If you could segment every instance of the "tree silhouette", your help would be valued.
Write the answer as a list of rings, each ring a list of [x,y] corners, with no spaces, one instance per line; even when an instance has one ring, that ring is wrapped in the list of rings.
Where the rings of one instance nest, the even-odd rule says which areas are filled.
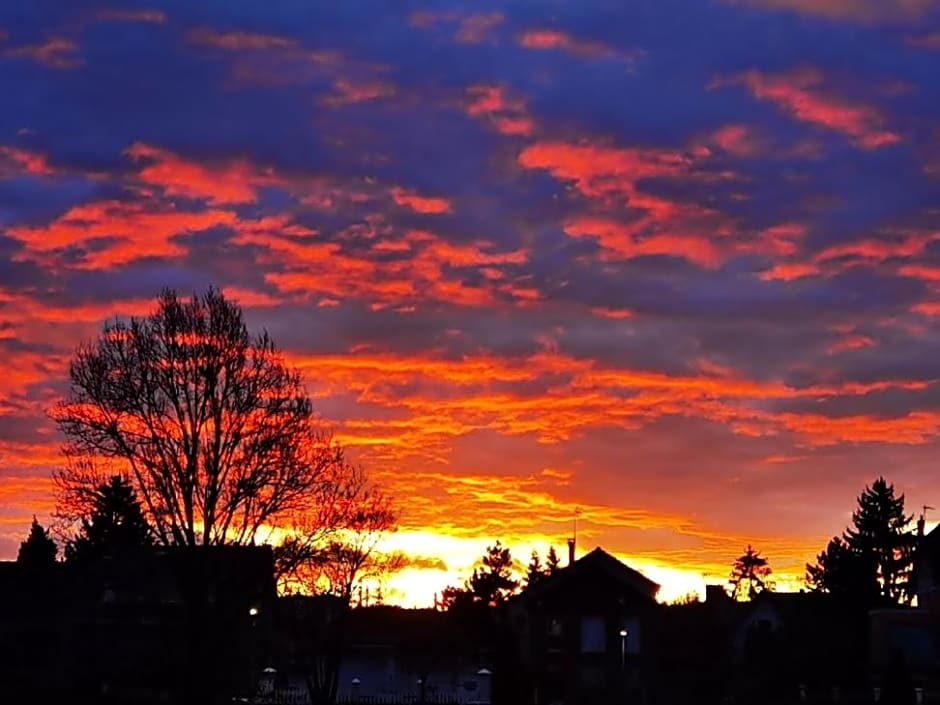
[[[759,551],[754,550],[749,543],[744,554],[735,560],[729,582],[732,587],[732,598],[739,600],[754,599],[760,592],[773,590],[774,586],[769,577],[772,572],[767,559],[759,555]]]
[[[560,569],[560,561],[554,546],[550,546],[546,558],[546,571],[548,575],[554,574],[558,570]]]
[[[168,289],[159,296],[156,311],[147,317],[107,323],[97,341],[79,346],[69,369],[70,394],[52,413],[67,439],[66,452],[71,459],[103,458],[123,462],[159,545],[252,544],[261,529],[318,504],[322,491],[343,480],[337,468],[343,468],[342,450],[314,430],[312,405],[298,372],[288,367],[267,333],[250,336],[240,308],[213,288],[187,301]],[[79,461],[57,474],[60,502],[67,512],[84,490],[98,485],[103,479]]]
[[[504,548],[499,540],[492,546],[488,546],[482,560],[482,567],[475,568],[469,579],[465,583],[463,588],[449,586],[443,590],[441,604],[445,610],[457,610],[473,605],[492,607],[504,602],[519,588],[519,582],[512,577],[513,560],[509,548]]]
[[[17,563],[30,569],[41,569],[54,564],[58,550],[57,545],[34,515],[28,537],[20,545],[17,558]]]
[[[60,514],[74,517],[92,489],[106,479],[95,470],[100,462],[126,472],[159,545],[194,547],[229,544],[250,545],[270,537],[273,526],[289,524],[296,517],[315,517],[323,525],[304,535],[322,544],[349,516],[343,499],[353,478],[341,448],[315,428],[312,404],[299,373],[288,365],[266,332],[250,335],[241,308],[213,288],[187,299],[168,289],[162,292],[151,315],[107,323],[97,340],[79,346],[69,367],[70,393],[51,413],[67,440],[64,449],[69,464],[56,475]],[[201,705],[226,699],[227,695],[214,685],[222,672],[220,640],[212,595],[225,588],[213,561],[206,560],[200,569],[186,575],[185,600],[187,614],[185,691],[183,702]]]
[[[491,606],[504,602],[518,587],[519,582],[512,578],[513,561],[509,548],[502,547],[501,542],[497,541],[495,545],[487,547],[487,551],[482,560],[483,566],[474,570],[468,582],[468,586],[476,601]]]
[[[325,509],[334,516],[329,522],[314,513],[309,513],[295,524],[290,533],[274,553],[283,586],[298,587],[304,592],[336,597],[331,619],[325,621],[316,638],[307,642],[301,664],[310,702],[335,703],[339,682],[339,671],[343,656],[349,607],[355,591],[370,580],[378,580],[399,570],[403,565],[402,554],[382,551],[380,544],[382,539],[396,530],[396,513],[388,498],[369,483],[361,468],[351,467],[344,472],[348,480]]]
[[[914,516],[904,514],[904,494],[896,495],[894,487],[880,476],[871,486],[866,486],[857,499],[858,508],[852,514],[852,526],[845,531],[842,538],[834,537],[823,552],[818,555],[816,565],[807,565],[807,583],[814,590],[840,594],[867,605],[880,601],[908,603],[912,596],[908,584],[912,563],[914,536],[908,528]]]
[[[525,589],[531,587],[546,577],[546,569],[542,566],[540,557],[536,549],[531,552],[531,557],[524,580]]]
[[[133,488],[125,477],[115,474],[106,482],[99,484],[92,493],[89,515],[81,518],[81,525],[77,535],[65,544],[65,557],[68,562],[86,562],[108,556],[122,555],[152,545],[152,531],[144,516],[140,503]]]
[[[363,470],[355,466],[349,466],[342,470],[343,482],[336,484],[329,502],[297,518],[289,528],[287,535],[275,551],[276,569],[285,588],[298,583],[305,592],[330,595],[341,598],[347,605],[356,588],[366,581],[383,577],[401,568],[403,560],[401,554],[382,552],[379,545],[382,539],[397,529],[397,515],[388,497],[370,484]]]

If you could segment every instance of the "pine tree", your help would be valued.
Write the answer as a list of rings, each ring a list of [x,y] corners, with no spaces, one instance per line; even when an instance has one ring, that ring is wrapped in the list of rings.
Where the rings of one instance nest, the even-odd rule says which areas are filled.
[[[475,569],[468,582],[468,587],[475,601],[492,606],[505,601],[518,587],[518,582],[512,578],[513,561],[509,548],[503,548],[499,540],[494,545],[487,547],[487,551],[482,560],[483,567]]]
[[[122,475],[113,475],[109,481],[99,484],[94,491],[90,515],[81,519],[81,528],[77,536],[66,544],[65,555],[67,561],[74,562],[97,560],[102,557],[125,554],[152,545],[153,533],[143,514],[142,507],[133,488]]]
[[[806,582],[812,591],[823,592],[838,595],[844,600],[860,605],[870,605],[877,601],[880,591],[876,578],[876,568],[871,557],[857,552],[842,537],[836,536],[829,541],[825,550],[817,555],[817,565],[806,565]]]
[[[754,550],[749,543],[744,554],[735,560],[729,580],[729,584],[733,587],[732,598],[739,600],[754,599],[761,591],[773,591],[774,585],[768,578],[772,572],[767,559],[759,555],[759,551]]]
[[[875,568],[881,596],[892,602],[907,601],[908,581],[912,563],[913,535],[907,529],[913,519],[913,515],[906,515],[904,509],[905,495],[895,496],[894,486],[889,484],[880,476],[870,487],[866,487],[858,499],[858,508],[852,515],[853,528],[846,531],[846,541],[857,553],[870,556]]]
[[[862,605],[872,606],[880,602],[891,603],[907,603],[912,599],[908,582],[912,566],[914,537],[909,528],[914,515],[906,515],[904,509],[904,494],[896,495],[894,487],[880,476],[871,486],[866,486],[857,499],[857,508],[852,515],[852,526],[845,531],[842,538],[833,538],[824,552],[818,554],[816,566],[807,565],[807,582],[814,590],[842,595]]]
[[[548,552],[546,560],[546,573],[550,576],[560,569],[560,562],[554,546],[550,546]]]
[[[58,549],[55,543],[34,515],[32,522],[30,532],[26,540],[21,542],[16,562],[31,569],[42,568],[54,565]]]
[[[537,550],[533,550],[531,554],[531,558],[527,567],[527,571],[524,584],[526,588],[531,587],[546,577],[547,573],[546,569],[542,566],[540,558]]]

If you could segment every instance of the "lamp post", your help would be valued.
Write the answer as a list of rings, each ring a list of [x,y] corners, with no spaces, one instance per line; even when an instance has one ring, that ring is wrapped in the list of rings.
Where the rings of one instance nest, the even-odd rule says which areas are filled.
[[[621,628],[619,632],[621,639],[621,669],[623,669],[625,665],[626,642],[629,635],[629,631],[625,628]]]

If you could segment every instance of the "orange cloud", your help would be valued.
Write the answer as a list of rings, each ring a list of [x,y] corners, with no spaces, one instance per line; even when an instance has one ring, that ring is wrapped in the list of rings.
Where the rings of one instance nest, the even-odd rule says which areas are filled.
[[[52,37],[40,43],[9,48],[4,52],[9,56],[25,58],[35,61],[47,67],[63,70],[78,68],[83,62],[76,54],[78,47],[72,40],[60,37]]]
[[[467,89],[468,98],[464,106],[466,113],[472,117],[487,120],[500,134],[520,136],[530,136],[534,130],[534,124],[526,111],[525,103],[521,99],[508,96],[504,87],[496,85],[475,85]]]
[[[635,186],[636,182],[644,178],[672,175],[686,171],[693,161],[689,156],[677,151],[637,148],[620,149],[587,143],[573,144],[561,142],[539,142],[528,146],[519,154],[518,163],[526,169],[546,169],[557,178],[574,182],[575,186],[586,196],[600,198],[616,194],[635,198],[643,198]]]
[[[448,199],[437,197],[426,197],[407,190],[396,187],[391,190],[392,197],[395,203],[400,206],[409,208],[417,213],[432,214],[437,214],[450,212],[452,208],[452,204]]]
[[[40,255],[51,253],[61,249],[86,246],[100,239],[112,240],[107,248],[92,248],[84,254],[79,267],[91,269],[105,269],[147,257],[170,257],[184,254],[185,246],[173,240],[176,235],[195,232],[219,225],[233,225],[237,220],[235,212],[219,210],[209,210],[198,212],[178,211],[170,206],[155,208],[139,203],[112,201],[99,201],[73,207],[50,224],[42,226],[15,226],[8,229],[9,235],[23,243],[29,252]],[[50,269],[56,270],[55,257],[47,262]]]
[[[430,232],[415,230],[399,233],[394,232],[380,219],[376,219],[366,227],[353,226],[358,236],[373,239],[375,252],[393,252],[401,255],[399,259],[377,261],[344,253],[340,243],[313,239],[309,230],[285,230],[283,219],[269,218],[265,222],[239,223],[236,242],[261,246],[269,253],[264,264],[275,265],[265,278],[283,294],[335,301],[354,299],[367,302],[375,308],[409,307],[430,301],[444,301],[455,305],[472,306],[496,303],[496,293],[514,294],[511,282],[489,281],[473,285],[464,283],[457,268],[521,264],[527,260],[523,251],[493,252],[491,243],[481,241],[471,244],[453,244]]]
[[[833,95],[823,87],[824,77],[821,72],[813,68],[804,68],[784,74],[765,74],[758,71],[750,71],[728,79],[719,79],[712,84],[716,86],[744,84],[756,99],[771,102],[800,121],[822,126],[845,134],[857,144],[867,149],[875,149],[901,141],[899,135],[885,128],[885,120],[875,108],[863,105],[854,105]]]
[[[159,187],[168,195],[208,200],[209,204],[238,203],[247,203],[256,201],[258,188],[265,186],[283,185],[284,181],[276,176],[272,170],[259,170],[244,161],[235,161],[215,167],[210,167],[185,159],[165,150],[137,142],[126,150],[125,154],[135,162],[145,162],[138,176],[142,182]]]
[[[574,237],[590,237],[596,239],[598,243],[607,253],[607,258],[618,259],[631,259],[637,257],[651,255],[665,255],[684,258],[705,267],[713,268],[719,265],[722,259],[718,248],[708,236],[685,234],[656,233],[644,236],[641,231],[646,222],[642,221],[632,224],[624,224],[611,221],[589,218],[579,218],[567,222],[564,227],[565,232]]]
[[[617,148],[589,143],[537,142],[526,147],[518,156],[518,164],[529,169],[545,169],[557,179],[571,182],[579,192],[607,207],[625,203],[639,215],[635,219],[615,221],[608,217],[584,217],[569,220],[564,227],[568,235],[596,237],[610,258],[627,258],[648,254],[670,254],[684,257],[703,266],[714,267],[741,246],[726,237],[734,234],[735,225],[715,210],[692,202],[678,202],[647,192],[639,186],[643,180],[658,177],[693,179],[710,178],[696,167],[712,156],[708,149],[692,149],[689,153],[641,147]]]

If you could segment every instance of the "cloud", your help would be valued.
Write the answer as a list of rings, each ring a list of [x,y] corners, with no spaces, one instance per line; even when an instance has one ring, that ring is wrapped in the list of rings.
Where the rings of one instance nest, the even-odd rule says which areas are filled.
[[[396,88],[390,83],[378,81],[359,83],[343,79],[337,79],[334,83],[334,92],[321,100],[325,105],[334,106],[341,106],[395,96]]]
[[[292,49],[298,46],[298,42],[292,38],[281,36],[244,31],[220,31],[209,28],[192,29],[188,34],[188,39],[191,43],[228,51],[262,51],[274,49]]]
[[[81,66],[83,61],[77,54],[79,47],[73,40],[62,37],[51,37],[39,43],[9,47],[3,52],[8,56],[28,59],[47,67],[60,70],[68,70],[75,69]]]
[[[936,7],[934,0],[896,0],[890,3],[886,3],[879,0],[724,0],[725,3],[774,10],[789,10],[803,14],[841,21],[848,21],[866,24],[880,24],[907,23],[921,19]]]
[[[164,11],[157,9],[124,9],[114,8],[112,9],[104,9],[97,12],[96,16],[100,21],[139,23],[164,24],[168,18]]]
[[[524,101],[520,99],[509,96],[503,87],[496,85],[481,85],[470,86],[466,92],[468,97],[465,103],[465,110],[469,116],[486,121],[498,132],[505,135],[518,136],[528,136],[532,134],[535,128],[534,123],[527,113]]]
[[[719,79],[711,85],[718,87],[725,85],[745,85],[755,99],[771,102],[799,121],[818,125],[843,133],[864,149],[876,149],[900,142],[900,136],[885,127],[885,120],[878,110],[868,105],[858,105],[832,95],[825,87],[825,76],[816,68],[803,68],[787,73],[770,75],[754,70],[726,79]]]
[[[422,196],[416,193],[401,188],[395,187],[391,192],[393,200],[397,205],[409,208],[417,213],[434,214],[446,213],[452,211],[452,203],[446,198]]]
[[[257,170],[242,160],[216,166],[206,166],[180,157],[165,150],[142,143],[136,143],[124,151],[127,157],[142,166],[137,177],[144,183],[161,188],[166,195],[205,199],[212,205],[253,202],[257,199],[258,189],[265,186],[280,185],[284,183],[270,171]]]
[[[0,145],[0,178],[5,178],[7,174],[22,173],[35,176],[51,176],[57,172],[48,163],[44,155],[26,150],[6,145]]]
[[[644,54],[641,50],[630,50],[626,51],[614,48],[599,42],[577,39],[566,33],[555,29],[529,29],[518,35],[517,40],[522,47],[535,50],[560,50],[575,56],[595,58],[604,57],[622,57],[632,62]]]

